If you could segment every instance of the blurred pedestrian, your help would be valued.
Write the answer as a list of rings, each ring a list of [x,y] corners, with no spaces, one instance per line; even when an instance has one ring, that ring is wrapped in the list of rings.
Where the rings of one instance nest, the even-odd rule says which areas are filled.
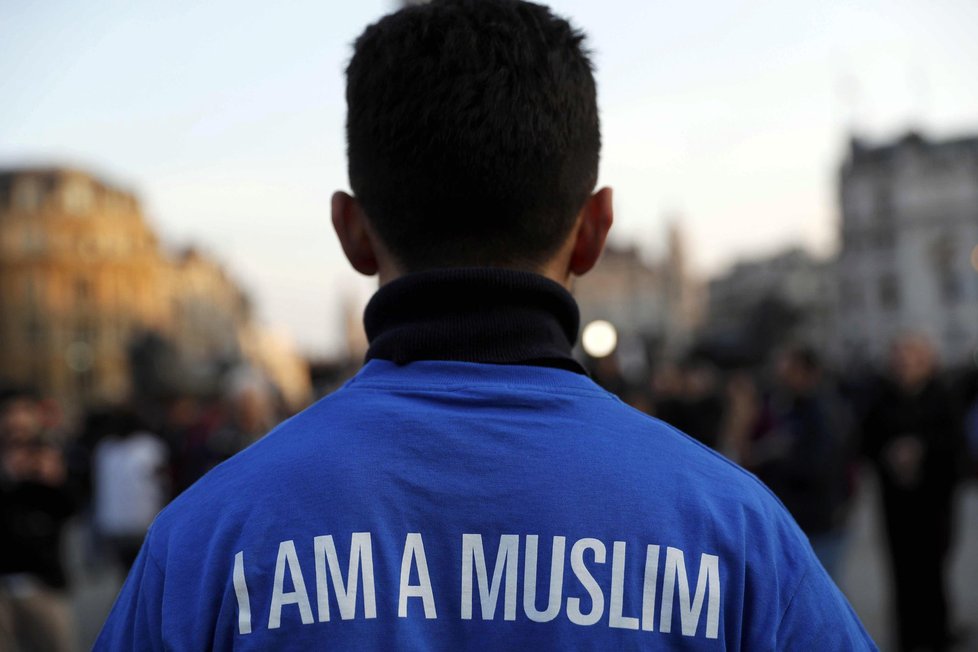
[[[681,425],[676,424],[679,429],[711,448],[716,449],[719,444],[719,436],[724,414],[724,402],[720,387],[718,371],[712,364],[704,360],[693,359],[683,366],[683,408]]]
[[[894,580],[899,650],[906,652],[917,650],[947,650],[949,645],[948,596],[945,578],[945,566],[951,542],[954,492],[958,476],[958,454],[960,450],[960,424],[950,392],[938,379],[935,351],[929,341],[921,335],[906,335],[896,339],[891,348],[889,377],[884,380],[864,424],[864,450],[876,468],[881,485],[884,518]]]
[[[244,372],[231,377],[226,396],[227,405],[226,422],[211,435],[207,442],[209,467],[213,467],[256,442],[274,426],[277,419],[274,409],[271,389],[262,377],[252,373]]]
[[[176,493],[181,493],[213,468],[257,441],[273,427],[279,416],[274,409],[272,392],[264,377],[249,369],[239,369],[229,375],[219,396],[207,401],[191,414],[184,415],[176,433],[168,433],[177,450],[175,465]]]
[[[965,422],[964,427],[967,455],[965,464],[967,474],[973,478],[978,479],[978,372],[972,371],[965,382],[963,402],[965,409]]]
[[[67,485],[64,459],[58,446],[46,439],[38,398],[29,391],[14,391],[0,398],[0,534],[0,650],[15,652],[40,650],[57,652],[74,649],[75,632],[72,614],[66,593],[68,582],[61,556],[61,545],[65,524],[76,508]]]
[[[850,460],[851,422],[841,401],[823,381],[823,371],[817,354],[809,347],[800,346],[787,349],[778,357],[775,386],[760,414],[746,463],[779,497],[808,537],[817,556],[831,576],[838,581],[844,546],[845,523],[850,492],[847,473]]]
[[[161,438],[150,432],[140,418],[130,410],[124,409],[117,413],[112,433],[102,437],[95,446],[93,457],[94,494],[93,498],[94,520],[97,533],[113,552],[116,560],[127,572],[135,559],[149,525],[168,500],[168,450]]]
[[[709,447],[715,449],[719,446],[725,408],[717,370],[710,362],[698,359],[691,359],[680,366],[665,364],[653,375],[652,384],[655,400],[654,415]]]
[[[670,425],[674,425],[682,420],[683,408],[682,400],[683,390],[683,370],[676,364],[668,361],[663,363],[654,370],[651,379],[651,386],[654,405],[652,414]]]
[[[727,457],[740,465],[744,465],[749,455],[751,439],[761,410],[761,401],[757,385],[751,373],[745,370],[739,370],[729,376],[724,388],[724,411],[718,444],[718,450]]]

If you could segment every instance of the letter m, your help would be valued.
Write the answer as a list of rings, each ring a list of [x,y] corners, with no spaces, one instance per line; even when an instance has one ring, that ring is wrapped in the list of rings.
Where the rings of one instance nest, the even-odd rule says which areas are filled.
[[[368,619],[376,618],[376,603],[372,555],[371,536],[369,532],[352,533],[349,561],[345,585],[342,576],[335,546],[331,535],[314,537],[314,553],[317,587],[318,618],[320,622],[330,621],[327,575],[331,577],[341,619],[346,620],[355,618],[359,575],[363,577],[364,617]]]
[[[707,596],[707,619],[704,636],[709,639],[718,639],[720,603],[719,559],[717,555],[702,554],[700,564],[695,595],[691,601],[683,550],[669,547],[667,551],[664,577],[660,618],[660,632],[671,633],[674,596],[678,588],[682,636],[695,636],[699,621],[705,596]]]
[[[515,620],[517,584],[519,535],[501,535],[495,563],[491,585],[489,581],[481,534],[463,534],[462,545],[462,568],[461,589],[462,593],[461,618],[467,620],[472,619],[473,574],[478,585],[483,620],[493,619],[503,577],[505,574],[504,620]]]

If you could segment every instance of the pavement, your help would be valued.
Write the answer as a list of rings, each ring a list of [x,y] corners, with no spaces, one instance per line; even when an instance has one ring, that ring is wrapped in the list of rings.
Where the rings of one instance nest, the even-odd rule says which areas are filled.
[[[860,492],[850,517],[849,538],[841,572],[840,586],[867,629],[883,652],[893,651],[892,618],[890,598],[892,594],[878,499],[878,488],[873,476],[867,472],[860,483]],[[972,482],[960,492],[957,538],[952,554],[948,577],[951,596],[953,623],[968,630],[970,637],[960,642],[957,652],[978,652],[978,483]],[[80,649],[90,649],[110,608],[123,579],[121,571],[104,562],[95,562],[83,528],[77,525],[68,532],[69,567],[74,581],[73,599],[79,630]]]

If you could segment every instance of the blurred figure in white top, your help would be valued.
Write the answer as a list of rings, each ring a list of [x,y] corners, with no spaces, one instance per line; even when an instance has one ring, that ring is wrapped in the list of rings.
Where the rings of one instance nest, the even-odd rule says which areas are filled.
[[[127,572],[138,552],[147,529],[168,499],[167,475],[168,451],[162,439],[149,431],[138,417],[129,410],[121,410],[113,434],[103,437],[95,447],[93,458],[94,496],[93,502],[95,528],[114,551],[120,563]]]

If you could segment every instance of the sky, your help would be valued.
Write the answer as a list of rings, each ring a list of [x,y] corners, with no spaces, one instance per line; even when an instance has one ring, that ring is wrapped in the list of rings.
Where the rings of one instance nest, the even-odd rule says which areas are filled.
[[[365,26],[396,7],[392,0],[262,2],[238,0],[148,2],[48,0],[44,2],[0,2],[0,167],[53,164],[79,167],[137,194],[152,225],[170,247],[194,244],[217,257],[255,298],[261,321],[293,336],[303,351],[318,355],[335,353],[342,342],[342,305],[360,306],[376,283],[349,270],[329,226],[329,197],[335,189],[348,189],[345,162],[343,72],[354,40]],[[653,255],[661,250],[668,221],[681,221],[695,266],[702,275],[718,274],[732,262],[798,244],[824,255],[833,251],[837,218],[836,177],[851,133],[882,142],[913,128],[935,137],[978,133],[978,38],[978,3],[973,0],[721,1],[554,0],[550,7],[587,32],[596,68],[604,143],[599,184],[615,188],[616,242],[637,244]]]

